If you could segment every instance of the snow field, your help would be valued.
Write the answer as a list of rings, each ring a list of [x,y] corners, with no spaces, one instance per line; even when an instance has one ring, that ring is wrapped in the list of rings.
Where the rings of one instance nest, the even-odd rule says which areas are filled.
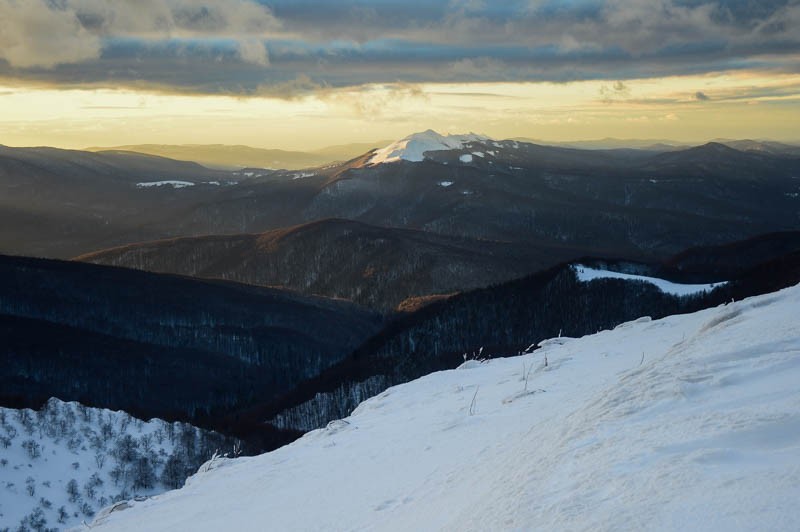
[[[660,290],[665,293],[680,296],[685,296],[698,294],[704,292],[710,291],[719,286],[726,284],[725,282],[704,284],[681,284],[672,282],[657,278],[596,269],[581,265],[572,266],[581,282],[589,282],[593,280],[607,278],[646,282],[654,285]]]
[[[179,188],[183,188],[195,186],[195,183],[186,181],[166,180],[167,181],[143,182],[137,183],[136,186],[138,188],[147,188],[167,186],[178,189]]]
[[[310,433],[292,444],[262,456],[230,460],[192,478],[183,489],[169,492],[101,517],[94,525],[101,530],[671,530],[795,530],[800,528],[800,355],[800,286],[692,314],[652,321],[642,318],[587,337],[553,339],[532,353],[511,358],[466,362],[461,369],[439,372],[390,389],[362,403],[350,417]]]

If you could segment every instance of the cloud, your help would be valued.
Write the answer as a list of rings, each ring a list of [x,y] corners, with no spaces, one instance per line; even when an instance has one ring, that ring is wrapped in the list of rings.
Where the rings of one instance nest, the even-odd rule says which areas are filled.
[[[447,67],[448,71],[452,79],[461,80],[484,80],[488,79],[497,80],[503,80],[508,79],[508,75],[510,71],[508,65],[501,60],[488,57],[477,57],[460,59],[451,63]]]
[[[345,108],[349,114],[353,114],[367,120],[374,120],[390,116],[399,117],[408,103],[414,100],[425,102],[430,98],[421,88],[413,84],[401,83],[394,84],[364,86],[356,90],[343,90],[329,89],[316,95],[324,101]]]
[[[700,91],[699,91],[695,93],[695,99],[699,101],[709,101],[710,99],[704,92]]]
[[[269,60],[266,49],[263,42],[257,39],[245,39],[238,42],[238,52],[239,56],[244,62],[251,63],[262,66],[269,66]]]
[[[509,0],[502,2],[471,0],[189,0],[0,0],[0,78],[54,84],[151,86],[181,92],[293,95],[330,88],[377,84],[438,82],[606,80],[603,101],[630,99],[630,94],[614,88],[614,80],[716,72],[751,68],[796,71],[800,45],[800,0],[739,1],[703,0]]]
[[[265,83],[257,87],[255,91],[256,95],[287,99],[301,98],[313,93],[322,93],[331,88],[324,84],[316,82],[308,76],[304,74],[299,74],[293,79],[279,82]]]
[[[43,3],[36,0],[28,1],[0,0],[0,56],[13,66],[20,67],[51,67],[61,63],[71,63],[96,59],[100,56],[101,46],[100,39],[85,29],[74,12],[65,12],[49,8]]]
[[[0,57],[14,68],[51,68],[57,65],[83,62],[100,58],[107,40],[117,38],[139,39],[142,43],[179,38],[225,38],[238,42],[241,60],[261,65],[268,64],[266,50],[259,51],[256,41],[258,37],[266,37],[279,28],[280,24],[268,8],[252,0],[218,0],[213,2],[197,0],[139,0],[135,2],[116,0],[0,0]]]
[[[475,12],[482,11],[486,6],[486,2],[483,0],[450,0],[448,6],[451,8],[459,9],[470,12]]]
[[[617,80],[610,86],[605,84],[601,85],[599,92],[602,100],[607,103],[612,103],[616,101],[628,100],[631,95],[631,90],[624,82]]]

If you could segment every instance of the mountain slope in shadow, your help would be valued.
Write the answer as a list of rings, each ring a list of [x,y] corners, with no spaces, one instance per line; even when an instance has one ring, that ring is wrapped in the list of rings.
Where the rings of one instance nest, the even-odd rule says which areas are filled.
[[[409,298],[451,293],[481,287],[516,278],[580,255],[583,250],[549,244],[533,245],[451,237],[407,229],[377,227],[354,221],[332,219],[259,234],[227,235],[184,238],[135,244],[79,256],[79,261],[208,278],[218,278],[262,286],[283,286],[300,292],[347,299],[384,312],[392,310]]]
[[[312,377],[344,357],[382,326],[382,317],[347,302],[301,296],[284,290],[261,288],[220,281],[208,281],[71,262],[0,256],[0,328],[4,340],[0,345],[0,400],[11,406],[37,406],[52,396],[105,408],[122,409],[144,417],[180,419],[215,428],[219,416],[288,391],[297,383]]]

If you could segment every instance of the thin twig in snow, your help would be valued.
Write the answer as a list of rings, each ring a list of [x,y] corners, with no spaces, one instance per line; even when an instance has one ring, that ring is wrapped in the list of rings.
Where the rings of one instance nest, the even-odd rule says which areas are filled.
[[[476,397],[478,392],[479,386],[476,386],[476,389],[472,399],[469,412],[470,416],[474,415],[475,411]]]

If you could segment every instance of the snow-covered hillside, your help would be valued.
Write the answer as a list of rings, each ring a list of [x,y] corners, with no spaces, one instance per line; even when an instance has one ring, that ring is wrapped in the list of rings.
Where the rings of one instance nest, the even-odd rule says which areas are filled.
[[[692,314],[652,321],[645,317],[581,339],[560,338],[542,342],[542,349],[520,357],[466,362],[460,369],[437,373],[391,389],[361,404],[353,414],[268,455],[218,462],[190,480],[185,487],[97,517],[96,527],[105,530],[531,530],[800,530],[800,307],[800,286]]]
[[[425,152],[458,149],[462,149],[470,142],[487,142],[491,140],[486,137],[472,133],[463,135],[442,135],[432,130],[413,134],[376,151],[367,164],[373,165],[394,162],[402,160],[417,162],[423,161]]]
[[[719,286],[726,284],[725,282],[701,284],[684,284],[671,282],[663,279],[652,277],[618,272],[607,270],[592,268],[588,266],[578,264],[573,267],[580,281],[588,282],[598,279],[606,279],[606,278],[645,282],[653,285],[663,292],[679,296],[688,296],[710,291]]]
[[[170,423],[156,419],[147,422],[133,417],[124,412],[86,407],[78,403],[51,399],[41,410],[0,408],[0,530],[54,530],[91,520],[96,511],[114,502],[138,496],[152,495],[182,485],[185,479],[217,449],[224,453],[231,442],[219,435],[182,423]]]

